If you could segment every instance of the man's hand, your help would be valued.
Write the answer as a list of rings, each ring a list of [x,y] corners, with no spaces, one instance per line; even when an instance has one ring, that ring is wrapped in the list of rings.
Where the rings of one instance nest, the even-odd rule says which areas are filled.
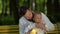
[[[30,32],[26,32],[25,34],[30,34]]]

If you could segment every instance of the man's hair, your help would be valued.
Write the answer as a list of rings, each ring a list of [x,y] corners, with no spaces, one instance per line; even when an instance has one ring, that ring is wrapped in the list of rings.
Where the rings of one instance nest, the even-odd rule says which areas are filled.
[[[21,16],[26,15],[24,14],[28,11],[26,10],[30,8],[27,6],[23,6],[19,8],[18,11]]]

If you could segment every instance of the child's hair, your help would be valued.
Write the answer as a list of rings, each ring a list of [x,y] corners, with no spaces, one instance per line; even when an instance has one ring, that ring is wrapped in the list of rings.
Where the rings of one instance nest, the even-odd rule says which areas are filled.
[[[35,13],[33,13],[33,22],[35,23],[34,19],[35,19],[36,14],[40,14],[41,16],[41,12],[39,11],[35,11]]]

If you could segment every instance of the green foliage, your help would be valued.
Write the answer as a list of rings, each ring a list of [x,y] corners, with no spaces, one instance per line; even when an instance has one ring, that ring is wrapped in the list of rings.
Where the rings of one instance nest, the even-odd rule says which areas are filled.
[[[0,13],[3,13],[1,12],[2,10],[2,0],[0,0]]]
[[[15,20],[13,16],[0,16],[0,24],[2,25],[3,24],[4,25],[5,24],[5,25],[8,25],[9,24],[10,25],[16,24],[14,20]],[[40,11],[47,14],[47,7],[45,6],[45,0],[36,0],[36,7],[35,10]],[[19,0],[19,5],[20,7],[26,5],[26,4],[31,4],[29,5],[32,10],[32,0],[29,1],[29,2],[26,2],[24,3],[24,0]],[[49,13],[48,15],[51,21],[54,21],[55,20],[55,16],[54,16],[55,12],[53,12],[53,10],[50,9],[50,11],[48,11]],[[9,2],[10,2],[10,0],[7,0],[7,12],[9,14],[10,12],[9,12]],[[0,15],[2,13],[2,0],[0,0]],[[60,0],[59,0],[59,4],[60,4]],[[4,0],[5,1],[5,0]],[[50,15],[50,16],[49,15]],[[57,19],[57,18],[56,18]]]
[[[1,24],[5,25],[4,24],[6,25],[11,24],[9,25],[16,24],[14,20],[15,20],[13,16],[1,16],[0,19],[0,24],[3,25]],[[37,5],[36,9],[39,10],[43,10],[43,5],[42,5],[44,1],[45,0],[36,0]],[[19,0],[19,5],[20,7],[25,5],[26,4],[30,4],[31,9],[32,7],[32,0],[28,1],[30,2],[25,2],[24,4],[24,0]],[[9,15],[9,1],[11,0],[7,0],[7,12]],[[2,0],[0,0],[0,15],[2,12]],[[4,1],[5,1],[6,0],[4,0]],[[5,4],[6,4],[6,3],[5,2]]]
[[[36,10],[41,11],[45,13],[44,9],[45,5],[45,0],[36,0]]]
[[[0,25],[15,25],[16,24],[14,20],[14,17],[12,16],[0,16]]]

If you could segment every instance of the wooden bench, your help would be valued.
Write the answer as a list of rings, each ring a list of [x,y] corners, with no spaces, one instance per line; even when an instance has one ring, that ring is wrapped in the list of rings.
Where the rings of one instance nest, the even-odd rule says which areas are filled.
[[[58,24],[54,24],[55,28],[55,30],[53,31],[49,31],[45,33],[47,34],[58,34]]]
[[[0,34],[19,34],[19,30],[18,27],[19,29],[18,25],[2,25],[4,26],[0,26]],[[46,32],[46,34],[58,34],[58,28],[57,24],[53,24],[55,25],[55,30],[53,31]]]
[[[0,26],[0,34],[19,34],[18,27],[18,25],[7,25],[3,26]]]

